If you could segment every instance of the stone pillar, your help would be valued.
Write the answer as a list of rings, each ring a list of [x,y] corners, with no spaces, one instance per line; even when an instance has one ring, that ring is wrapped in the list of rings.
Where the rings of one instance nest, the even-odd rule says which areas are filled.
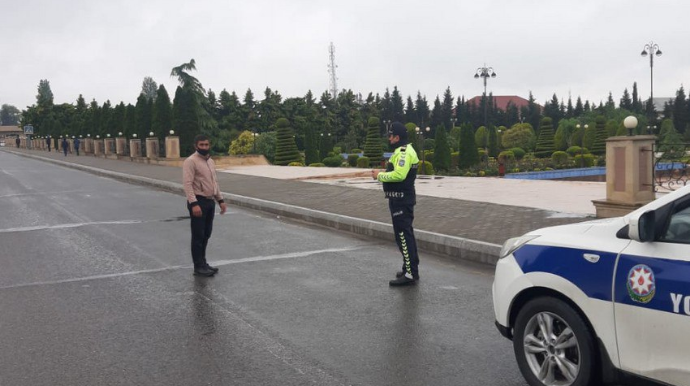
[[[79,150],[81,154],[85,154],[86,153],[85,148],[85,140],[81,138],[80,137],[79,144]]]
[[[141,157],[141,140],[139,139],[131,139],[130,142],[130,155],[132,158],[136,158]]]
[[[96,139],[94,140],[93,141],[94,151],[94,155],[96,156],[100,156],[104,154],[104,141],[101,139]]]
[[[76,153],[75,149],[74,148],[74,140],[72,139],[68,139],[68,143],[69,147],[68,148],[70,153]]]
[[[117,137],[115,140],[116,154],[119,156],[125,156],[126,154],[126,138],[124,137]]]
[[[115,143],[115,139],[113,138],[105,138],[104,141],[104,155],[109,156],[107,155],[116,154]]]
[[[150,159],[157,159],[159,155],[158,156],[159,148],[159,143],[158,138],[154,137],[148,137],[150,138],[146,138],[146,157]]]
[[[166,159],[171,159],[180,158],[180,145],[178,136],[166,136],[165,140]]]
[[[93,139],[91,138],[87,138],[83,140],[84,148],[84,153],[87,154],[91,154],[94,152]]]
[[[606,200],[593,200],[596,210],[597,217],[613,217],[622,216],[654,200],[655,198],[653,182],[654,165],[653,152],[653,145],[655,141],[655,136],[648,135],[628,136],[612,137],[606,140]]]

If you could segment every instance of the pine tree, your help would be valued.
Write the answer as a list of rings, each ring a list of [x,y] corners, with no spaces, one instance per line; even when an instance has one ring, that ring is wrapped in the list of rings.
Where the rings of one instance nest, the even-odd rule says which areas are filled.
[[[499,148],[497,132],[496,127],[492,126],[489,129],[488,151],[488,155],[491,157],[497,157],[499,153]]]
[[[453,99],[450,87],[447,87],[444,93],[441,111],[442,124],[449,130],[452,126],[451,121],[453,110],[452,112],[453,106]]]
[[[293,162],[302,162],[301,158],[295,142],[293,130],[290,126],[290,122],[285,118],[281,118],[276,121],[277,133],[277,140],[275,158],[275,164],[277,165],[286,166]]]
[[[471,124],[463,124],[461,127],[461,134],[459,146],[459,168],[464,169],[476,165],[480,160],[476,144],[475,145],[474,131]]]
[[[673,108],[672,112],[673,122],[675,127],[679,133],[685,133],[689,122],[687,102],[683,86],[682,85],[677,92],[675,100],[673,104]]]
[[[633,102],[627,89],[625,87],[624,92],[622,98],[621,98],[619,106],[624,109],[629,110],[627,111],[632,111]]]
[[[573,117],[579,117],[583,114],[584,110],[583,104],[580,96],[578,96],[574,110],[573,115]]]
[[[140,94],[138,98],[135,106],[136,112],[136,128],[135,133],[140,136],[145,135],[151,130],[152,114],[151,103],[144,94]]]
[[[383,149],[381,139],[379,125],[380,127],[380,120],[376,117],[371,117],[368,119],[367,126],[368,126],[366,140],[363,153],[364,157],[368,157],[370,161],[370,166],[378,166],[383,158]]]
[[[600,115],[595,118],[595,135],[594,142],[590,150],[593,154],[600,155],[605,154],[606,150],[606,144],[605,142],[608,137],[608,134],[606,128],[606,121],[604,116]]]
[[[554,135],[553,124],[553,120],[549,117],[544,117],[541,122],[540,128],[535,151],[535,156],[543,158],[551,156],[555,150]]]
[[[637,88],[637,84],[635,81],[633,85],[632,96],[632,104],[631,108],[634,113],[641,113],[642,111],[642,104],[640,99],[639,98]]]
[[[433,131],[438,126],[443,124],[443,117],[442,106],[439,97],[437,96],[434,102],[434,106],[431,115],[429,125]]]
[[[169,130],[172,129],[172,108],[169,96],[164,86],[165,85],[160,85],[157,91],[157,96],[155,100],[153,109],[151,129],[154,133],[154,136],[161,139],[168,135]]]
[[[178,85],[173,102],[173,128],[180,139],[180,150],[181,156],[186,156],[194,152],[193,139],[196,135],[200,133],[200,127],[197,112],[195,99],[191,92]]]
[[[451,164],[451,152],[446,133],[446,131],[443,125],[439,125],[436,131],[435,140],[434,156],[433,161],[434,170],[438,170],[449,171]]]
[[[313,124],[305,124],[305,136],[304,140],[305,156],[305,165],[309,165],[313,163],[317,163],[320,162],[319,155],[319,150],[318,150],[316,134],[314,128]]]
[[[420,127],[424,127],[430,123],[430,112],[428,103],[426,97],[422,97],[421,93],[418,91],[415,106],[415,110],[417,114],[417,118],[414,122]]]
[[[395,85],[391,98],[392,116],[391,121],[403,121],[404,117],[404,106],[402,96]]]

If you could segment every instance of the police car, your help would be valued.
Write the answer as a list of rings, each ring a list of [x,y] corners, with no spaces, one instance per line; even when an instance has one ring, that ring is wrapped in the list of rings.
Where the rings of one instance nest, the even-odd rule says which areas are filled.
[[[623,217],[540,229],[509,240],[504,244],[497,264],[492,291],[496,325],[503,335],[512,340],[517,363],[529,385],[596,385],[604,383],[628,383],[690,385],[690,185],[662,197]]]

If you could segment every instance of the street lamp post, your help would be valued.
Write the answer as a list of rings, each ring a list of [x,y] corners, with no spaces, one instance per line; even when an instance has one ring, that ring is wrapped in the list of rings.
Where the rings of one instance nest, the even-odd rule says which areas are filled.
[[[498,75],[496,73],[492,67],[486,67],[486,63],[484,66],[477,69],[475,73],[474,78],[483,78],[484,92],[484,124],[488,129],[487,115],[488,101],[486,89],[487,87],[487,80],[489,77],[494,78]]]
[[[638,121],[636,117],[632,116],[629,116],[625,118],[623,123],[626,129],[628,129],[628,136],[633,136],[633,129],[637,128]]]
[[[653,135],[657,128],[657,126],[655,125],[648,125],[646,126],[647,130],[647,134],[649,135]]]
[[[253,154],[256,154],[256,139],[258,136],[258,134],[255,130],[253,133],[252,131],[253,141]]]
[[[415,127],[415,132],[421,136],[421,142],[422,144],[419,149],[422,153],[422,173],[424,176],[426,167],[425,164],[425,160],[424,139],[424,132],[429,133],[431,128],[427,126],[423,131],[420,127]]]
[[[391,120],[383,120],[383,122],[385,126],[386,130],[386,135],[390,129],[391,124],[392,124]]]
[[[583,128],[582,132],[581,145],[581,168],[584,167],[584,145],[585,133],[588,128],[588,124],[584,124],[584,126],[582,126],[578,123],[576,126],[578,129]]]
[[[649,112],[650,118],[650,123],[652,118],[653,104],[654,103],[653,98],[653,70],[654,56],[661,56],[662,52],[659,48],[658,44],[656,44],[652,41],[644,46],[643,50],[640,55],[643,57],[649,56],[650,64],[650,101],[652,109],[651,108]]]

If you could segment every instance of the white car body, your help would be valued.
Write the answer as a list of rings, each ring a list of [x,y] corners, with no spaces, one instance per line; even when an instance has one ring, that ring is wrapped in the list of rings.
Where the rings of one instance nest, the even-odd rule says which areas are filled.
[[[690,185],[656,200],[624,217],[540,229],[529,233],[520,240],[510,239],[507,244],[525,242],[501,258],[497,264],[493,286],[493,301],[497,326],[505,336],[512,338],[515,317],[521,306],[534,296],[554,296],[572,306],[588,322],[598,346],[599,356],[607,362],[599,365],[612,367],[616,375],[607,381],[620,381],[620,377],[632,377],[665,384],[690,386]],[[643,217],[649,218],[656,217],[655,230],[666,229],[662,236],[649,241],[640,241],[639,235],[645,234]]]

